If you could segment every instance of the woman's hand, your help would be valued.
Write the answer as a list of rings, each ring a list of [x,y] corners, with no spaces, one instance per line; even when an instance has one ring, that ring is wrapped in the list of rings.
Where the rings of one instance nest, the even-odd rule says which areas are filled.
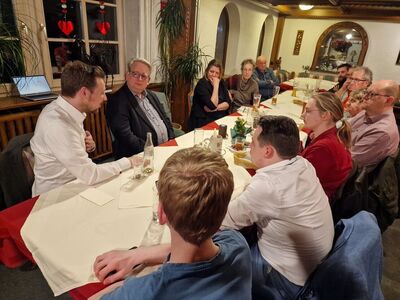
[[[212,77],[212,80],[211,81],[214,88],[219,86],[220,80],[218,77]]]

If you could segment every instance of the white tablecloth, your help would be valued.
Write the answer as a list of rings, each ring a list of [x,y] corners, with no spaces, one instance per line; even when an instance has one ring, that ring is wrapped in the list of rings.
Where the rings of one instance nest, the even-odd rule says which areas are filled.
[[[75,181],[41,196],[38,200],[34,210],[27,219],[21,231],[23,239],[56,296],[69,290],[97,280],[94,275],[92,269],[94,261],[97,255],[116,248],[127,249],[133,246],[139,246],[152,217],[152,188],[157,174],[144,180],[138,188],[131,191],[129,195],[134,203],[141,202],[141,208],[120,208],[119,204],[121,192],[120,188],[127,180],[132,171],[128,171],[105,183],[97,185],[95,188],[113,197],[112,201],[102,206],[97,205],[83,198],[78,194],[89,187]],[[250,176],[246,170],[232,164],[230,168],[234,175],[235,187],[234,195],[240,194],[248,183]],[[155,172],[158,173],[167,158],[182,147],[155,147]],[[163,242],[169,242],[169,232],[167,226],[163,236]],[[124,191],[124,202],[128,199]]]
[[[117,248],[126,249],[140,244],[152,217],[152,188],[159,172],[167,158],[179,149],[193,146],[193,132],[190,132],[176,139],[178,146],[162,147],[155,147],[155,174],[144,180],[136,187],[130,191],[121,191],[121,186],[128,181],[128,177],[132,175],[131,169],[108,181],[94,186],[99,191],[111,196],[114,200],[100,206],[78,195],[89,187],[76,180],[40,196],[21,230],[22,237],[54,293],[58,295],[71,289],[96,281],[92,268],[96,256],[107,251]],[[264,102],[272,109],[262,108],[263,113],[281,115],[285,115],[300,123],[301,106],[293,104],[289,91],[278,96],[278,102],[276,106],[270,105],[269,101]],[[233,198],[241,193],[250,180],[250,176],[244,168],[234,165],[232,153],[226,149],[231,145],[228,137],[224,142],[224,156],[234,176],[235,186]],[[228,130],[232,128],[237,117],[228,116],[216,121],[217,124],[227,124]],[[166,227],[162,242],[169,242],[169,232]],[[205,130],[204,138],[208,138],[213,134],[213,130]],[[301,132],[300,137],[304,142],[307,135]],[[247,113],[244,117],[251,117]],[[250,141],[252,136],[247,136]]]
[[[295,78],[285,82],[282,82],[287,85],[293,86],[293,82],[296,81],[299,89],[306,89],[306,85],[308,84],[310,89],[314,89],[317,83],[317,79],[311,78]],[[319,88],[327,91],[337,84],[337,82],[330,81],[326,80],[320,80],[320,86]]]

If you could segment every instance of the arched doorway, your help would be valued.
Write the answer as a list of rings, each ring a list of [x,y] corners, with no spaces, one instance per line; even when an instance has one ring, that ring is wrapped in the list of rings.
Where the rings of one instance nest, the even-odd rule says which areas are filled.
[[[222,64],[222,65],[225,70],[226,59],[226,55],[228,43],[229,29],[229,17],[228,12],[226,7],[225,6],[221,13],[218,24],[217,29],[216,45],[215,50],[215,55],[214,57],[219,60]]]

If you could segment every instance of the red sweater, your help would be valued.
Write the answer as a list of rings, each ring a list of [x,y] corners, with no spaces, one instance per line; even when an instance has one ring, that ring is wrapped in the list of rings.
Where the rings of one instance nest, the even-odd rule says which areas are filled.
[[[340,141],[336,134],[336,128],[334,127],[319,135],[318,137],[310,141],[306,147],[300,154],[309,161],[313,165],[316,170],[316,173],[325,192],[330,200],[338,188],[343,184],[352,168],[352,161],[350,153]]]

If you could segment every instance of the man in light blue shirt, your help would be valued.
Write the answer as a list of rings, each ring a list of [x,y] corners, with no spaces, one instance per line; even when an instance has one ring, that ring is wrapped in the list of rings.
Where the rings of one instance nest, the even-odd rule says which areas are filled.
[[[181,150],[172,155],[166,162],[160,173],[157,186],[160,200],[158,211],[160,223],[168,225],[171,235],[171,244],[137,248],[132,250],[115,250],[96,257],[94,268],[97,278],[105,284],[109,284],[124,277],[138,264],[150,265],[164,263],[158,271],[144,277],[128,279],[123,285],[112,292],[103,296],[104,300],[147,299],[251,299],[251,272],[250,253],[247,243],[241,234],[232,230],[227,230],[216,233],[219,229],[226,212],[234,187],[233,176],[221,155],[198,147]]]

